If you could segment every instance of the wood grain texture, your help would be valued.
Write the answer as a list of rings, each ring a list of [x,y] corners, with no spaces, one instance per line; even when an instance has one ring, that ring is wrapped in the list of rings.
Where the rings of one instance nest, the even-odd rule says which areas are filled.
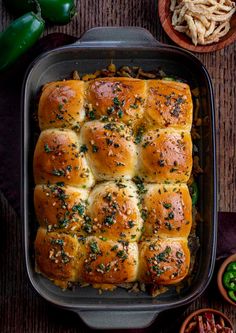
[[[0,254],[1,270],[0,285],[0,333],[72,333],[77,332],[82,333],[94,332],[84,325],[76,314],[57,309],[40,298],[33,290],[28,279],[24,265],[21,223],[2,194],[0,212],[1,219],[0,228]],[[196,55],[207,68],[212,78],[215,95],[217,140],[218,162],[219,210],[226,211],[236,211],[236,96],[236,42],[228,47],[216,53]],[[157,13],[157,0],[81,0],[78,5],[78,15],[70,24],[64,27],[55,27],[51,26],[47,28],[45,35],[52,32],[64,32],[78,37],[91,27],[100,26],[141,26],[149,30],[159,41],[171,44],[161,28]],[[186,314],[198,308],[205,307],[213,307],[223,311],[236,324],[236,314],[234,308],[222,301],[216,287],[214,279],[206,293],[190,306],[184,315],[178,315],[177,311],[172,324],[160,325],[156,321],[146,332],[177,333],[179,324]],[[4,29],[12,18],[7,12],[0,0],[0,30]],[[144,332],[143,330],[132,330],[132,332]],[[169,319],[165,322],[170,323]]]

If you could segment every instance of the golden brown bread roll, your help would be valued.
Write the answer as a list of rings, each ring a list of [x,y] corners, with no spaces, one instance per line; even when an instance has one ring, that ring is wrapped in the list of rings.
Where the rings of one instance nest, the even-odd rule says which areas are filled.
[[[86,208],[86,201],[88,197],[88,191],[86,190],[64,185],[63,183],[59,183],[59,185],[55,184],[36,185],[34,193],[34,203],[36,215],[40,225],[50,231],[70,232],[72,233],[76,232],[80,232],[84,222],[84,216]]]
[[[89,187],[93,185],[93,178],[83,153],[81,153],[79,141],[75,132],[69,130],[49,129],[42,132],[41,133],[36,146],[34,156],[34,175],[36,184],[64,182],[64,183],[69,185]]]
[[[172,184],[168,185],[160,184],[151,184],[146,186],[147,191],[144,196],[142,205],[146,218],[144,225],[144,237],[150,237],[153,235],[171,237],[188,237],[192,224],[192,202],[187,185],[185,184]]]
[[[190,88],[187,84],[179,82],[172,81],[158,80],[150,80],[146,81],[147,89],[147,96],[145,108],[145,115],[152,125],[158,128],[163,128],[170,127],[180,129],[185,129],[190,130],[192,123],[192,111],[193,107]]]
[[[192,145],[190,133],[192,118],[192,105],[191,94],[188,84],[158,80],[144,80],[114,77],[97,79],[87,82],[72,80],[48,83],[44,88],[39,103],[39,121],[42,131],[37,143],[34,156],[34,176],[36,185],[34,194],[35,212],[40,225],[35,242],[36,262],[36,269],[55,283],[63,287],[69,282],[91,283],[98,286],[138,281],[156,285],[169,285],[181,281],[188,273],[190,257],[187,240],[192,224],[192,203],[186,183],[189,178],[192,166]]]
[[[87,115],[90,120],[95,118],[99,119],[102,115],[115,120],[121,121],[127,124],[135,124],[143,115],[143,107],[145,100],[146,92],[145,81],[137,79],[116,77],[111,78],[101,78],[90,81],[87,86],[86,93],[86,98],[88,105],[87,109],[88,109]],[[91,119],[91,111],[93,116]]]
[[[137,196],[135,185],[130,181],[116,182],[111,181],[99,184],[91,191],[89,197],[88,214],[91,219],[91,223],[93,231],[97,236],[99,235],[111,239],[120,239],[131,242],[138,241],[141,235],[143,223],[138,206],[139,200]]]
[[[94,175],[97,180],[111,180],[119,178],[131,179],[134,175],[137,161],[137,157],[136,146],[133,141],[132,134],[129,129],[125,124],[112,122],[110,123],[105,123],[98,121],[94,121],[85,123],[81,130],[81,141],[83,144],[86,151],[86,156]]]
[[[125,241],[115,241],[108,239],[92,237],[87,237],[85,242],[86,254],[84,258],[84,263],[80,278],[83,282],[94,283],[102,283],[115,284],[134,281],[137,279],[138,267],[138,248],[137,243],[129,243]]]
[[[63,233],[55,232],[48,233],[45,228],[39,228],[37,234],[35,242],[35,251],[36,267],[37,271],[48,277],[50,279],[60,281],[70,282],[78,281],[78,277],[79,271],[81,275],[81,266],[83,262],[81,258],[82,256],[80,248],[81,246],[77,239],[77,237]]]
[[[139,251],[139,280],[146,283],[152,284],[156,284],[167,285],[174,284],[179,282],[186,277],[189,268],[190,260],[190,254],[186,238],[152,238],[141,243]]]
[[[82,121],[83,121],[85,117],[84,102],[84,82],[77,80],[69,80],[65,81],[52,82],[47,84],[43,87],[43,91],[40,98],[38,111],[39,125],[42,130],[48,128],[73,128],[74,130],[78,130]]]
[[[185,131],[177,131],[170,129],[160,129],[158,130],[151,130],[144,134],[141,143],[139,158],[140,168],[141,174],[147,182],[156,182],[160,183],[169,182],[187,182],[190,176],[192,165],[192,142],[190,133]]]

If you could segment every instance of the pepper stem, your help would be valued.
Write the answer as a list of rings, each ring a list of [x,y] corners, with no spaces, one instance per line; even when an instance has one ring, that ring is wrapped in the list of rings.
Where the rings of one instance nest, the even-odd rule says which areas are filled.
[[[36,15],[40,18],[42,18],[41,11],[41,7],[38,1],[36,0],[29,0],[29,2],[33,3],[35,6]]]

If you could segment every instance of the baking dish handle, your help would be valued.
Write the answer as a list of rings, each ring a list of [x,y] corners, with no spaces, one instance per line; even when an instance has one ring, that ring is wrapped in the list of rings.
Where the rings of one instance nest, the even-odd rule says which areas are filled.
[[[161,45],[148,30],[140,27],[96,27],[98,28],[93,28],[84,33],[84,35],[74,44],[85,44],[94,45],[103,43],[103,45],[116,45],[120,46],[123,44],[130,46],[153,46],[153,47]]]
[[[132,329],[145,328],[149,326],[154,321],[158,314],[158,312],[150,311],[135,311],[129,310],[125,311],[113,310],[102,310],[90,311],[84,310],[86,311],[77,311],[77,313],[87,326],[94,329]]]

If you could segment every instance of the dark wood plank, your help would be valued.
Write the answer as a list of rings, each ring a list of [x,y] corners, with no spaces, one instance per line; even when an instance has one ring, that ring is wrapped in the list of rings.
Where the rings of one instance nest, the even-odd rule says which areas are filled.
[[[0,214],[1,218],[0,229],[0,257],[1,267],[0,290],[0,331],[14,333],[56,333],[93,332],[88,329],[75,314],[55,308],[36,295],[29,283],[24,266],[21,222],[7,202],[2,194],[0,200]],[[223,211],[236,211],[236,170],[235,166],[236,160],[236,117],[235,113],[236,89],[235,77],[236,67],[236,43],[216,53],[196,55],[207,68],[212,78],[215,95],[217,130],[219,205],[219,209]],[[91,27],[100,26],[141,26],[148,29],[160,42],[171,43],[162,30],[157,16],[157,0],[81,0],[78,5],[78,15],[70,24],[64,27],[48,27],[45,34],[53,32],[64,32],[78,37]],[[211,306],[223,311],[236,324],[236,309],[222,301],[213,281],[202,297],[198,298],[188,309],[185,314],[180,316],[178,321],[174,322],[170,330],[164,327],[160,329],[157,321],[145,332],[155,332],[166,333],[177,333],[179,324],[186,314],[197,308]],[[12,18],[7,12],[0,0],[0,29],[5,28]],[[131,332],[139,332],[134,330]]]

